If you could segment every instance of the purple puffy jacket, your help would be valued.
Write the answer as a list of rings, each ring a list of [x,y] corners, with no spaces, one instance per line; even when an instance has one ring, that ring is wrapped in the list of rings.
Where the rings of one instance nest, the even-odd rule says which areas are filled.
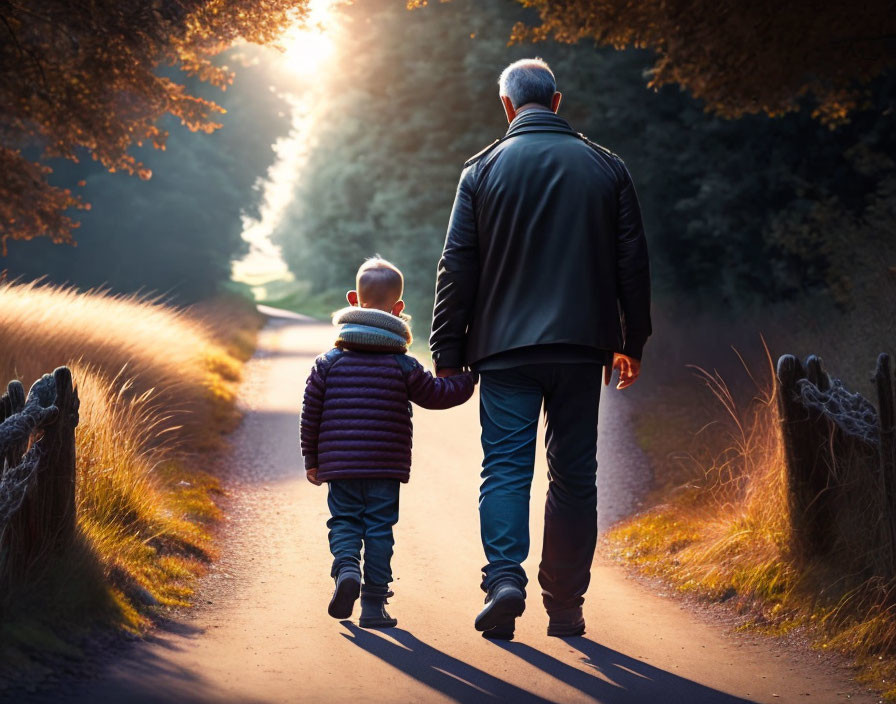
[[[317,359],[306,384],[301,421],[301,446],[306,469],[317,468],[317,478],[322,481],[358,478],[392,478],[407,482],[410,474],[412,439],[411,402],[430,409],[446,409],[466,402],[474,392],[475,376],[468,373],[437,379],[415,359],[402,352],[382,352],[385,346],[360,343],[351,335],[370,325],[366,319],[367,326],[345,325],[335,348]],[[347,315],[361,316],[356,308]],[[363,351],[372,347],[378,351]]]

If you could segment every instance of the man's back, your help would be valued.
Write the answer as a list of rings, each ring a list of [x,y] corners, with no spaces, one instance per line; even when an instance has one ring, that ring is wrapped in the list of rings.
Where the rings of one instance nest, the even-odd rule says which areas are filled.
[[[505,68],[499,80],[499,97],[510,125],[506,136],[467,162],[460,179],[438,273],[431,345],[438,374],[449,377],[469,364],[481,372],[480,404],[483,456],[479,508],[481,537],[487,562],[481,573],[487,602],[473,624],[487,639],[513,639],[516,619],[525,611],[527,577],[523,564],[529,553],[529,507],[539,417],[543,408],[549,480],[539,584],[549,620],[548,636],[575,637],[586,632],[582,605],[589,581],[597,535],[596,448],[601,384],[610,368],[620,369],[619,389],[637,380],[641,352],[650,330],[647,248],[634,187],[621,159],[586,140],[556,115],[562,98],[550,67],[540,59],[522,59]]]
[[[632,351],[637,358],[649,331],[649,279],[646,248],[637,202],[628,172],[619,158],[576,134],[564,120],[547,110],[529,110],[514,118],[506,138],[466,164],[460,185],[440,271],[432,338],[434,354],[447,354],[439,366],[453,366],[459,353],[467,365],[510,350],[537,346],[563,344],[608,351]],[[458,319],[458,309],[468,310],[465,322]]]

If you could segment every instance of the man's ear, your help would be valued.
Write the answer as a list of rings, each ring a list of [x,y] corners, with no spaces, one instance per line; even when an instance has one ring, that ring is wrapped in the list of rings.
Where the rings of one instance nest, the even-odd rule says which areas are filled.
[[[562,99],[562,94],[556,91],[552,97],[551,104],[551,110],[555,113],[557,113]]]
[[[508,123],[512,122],[516,115],[516,111],[509,97],[505,96],[500,96],[501,101],[504,108]]]
[[[398,316],[402,313],[405,307],[405,304],[403,300],[398,300],[394,305],[391,311],[392,315]]]
[[[356,290],[349,290],[346,295],[347,302],[352,306],[356,307],[359,305],[359,301],[358,294]]]

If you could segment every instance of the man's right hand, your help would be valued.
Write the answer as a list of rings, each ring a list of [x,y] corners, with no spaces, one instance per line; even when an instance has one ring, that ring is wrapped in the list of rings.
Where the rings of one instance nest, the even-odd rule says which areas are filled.
[[[306,477],[308,481],[316,486],[321,486],[322,482],[317,479],[317,475],[318,469],[316,468],[306,469]]]
[[[637,379],[639,375],[641,364],[640,360],[618,353],[614,353],[612,365],[604,367],[604,384],[609,385],[612,375],[613,370],[619,370],[619,380],[616,388],[621,390],[631,386]]]
[[[462,370],[458,368],[453,368],[446,367],[442,368],[438,368],[435,375],[439,378],[450,377],[462,373]]]

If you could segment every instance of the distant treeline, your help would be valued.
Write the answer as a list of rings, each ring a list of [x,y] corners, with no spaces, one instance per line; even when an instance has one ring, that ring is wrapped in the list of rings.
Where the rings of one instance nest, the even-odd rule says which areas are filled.
[[[896,154],[896,86],[892,77],[877,82],[874,103],[855,113],[850,123],[832,130],[813,119],[809,110],[782,118],[749,117],[731,122],[706,114],[698,103],[678,89],[646,90],[644,73],[653,61],[647,52],[618,51],[583,42],[573,47],[552,42],[507,46],[508,29],[519,19],[532,19],[517,4],[456,0],[407,13],[403,1],[379,0],[349,7],[351,39],[329,91],[320,133],[292,212],[277,237],[297,278],[311,281],[317,291],[346,286],[360,258],[377,252],[394,260],[406,270],[411,308],[421,317],[428,315],[434,272],[462,162],[507,130],[497,98],[497,76],[504,65],[521,56],[540,55],[551,63],[564,96],[561,112],[578,130],[623,156],[633,174],[641,199],[660,289],[725,304],[779,301],[814,291],[847,308],[861,279],[896,264],[896,180],[891,155]]]
[[[58,160],[50,181],[70,188],[83,179],[85,187],[77,190],[92,207],[73,216],[82,223],[73,233],[78,246],[56,245],[44,238],[28,241],[9,241],[7,257],[0,256],[0,271],[7,269],[9,278],[46,276],[52,282],[73,284],[82,288],[106,286],[117,292],[154,291],[185,303],[212,296],[231,275],[231,261],[247,251],[241,236],[243,214],[256,214],[260,192],[252,187],[276,158],[270,146],[289,129],[289,115],[284,101],[268,88],[276,79],[264,65],[239,66],[235,84],[224,93],[195,79],[183,79],[191,92],[215,100],[228,110],[219,119],[225,127],[211,134],[190,132],[170,117],[162,121],[170,134],[165,152],[146,146],[136,152],[153,174],[147,182],[124,173],[110,173],[86,156],[79,164]]]

